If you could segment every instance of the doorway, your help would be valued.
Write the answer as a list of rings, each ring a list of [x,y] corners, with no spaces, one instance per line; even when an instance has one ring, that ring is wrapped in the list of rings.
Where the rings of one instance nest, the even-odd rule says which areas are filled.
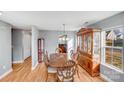
[[[45,50],[44,52],[44,38],[39,38],[38,41],[38,62],[41,63],[42,63]]]
[[[61,53],[67,53],[67,44],[60,44],[57,46],[61,49]],[[60,51],[59,50],[59,52],[60,52]]]

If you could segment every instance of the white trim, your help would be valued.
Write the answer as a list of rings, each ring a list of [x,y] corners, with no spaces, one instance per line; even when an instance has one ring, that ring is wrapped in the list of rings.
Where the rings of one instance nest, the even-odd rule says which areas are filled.
[[[114,82],[114,81],[110,79],[106,76],[102,74],[99,75],[104,79],[109,82]]]
[[[1,74],[0,79],[4,78],[4,77],[13,71],[12,68],[6,72],[2,75]]]
[[[34,67],[32,67],[32,71],[33,70],[37,67],[38,63],[38,61]]]
[[[122,47],[118,47],[110,46],[104,46],[104,48],[106,48],[117,49],[123,50],[123,45]]]
[[[22,60],[18,61],[14,61],[11,63],[23,63],[24,61],[25,60]]]
[[[32,56],[30,55],[27,57],[23,59],[25,60],[30,57]]]

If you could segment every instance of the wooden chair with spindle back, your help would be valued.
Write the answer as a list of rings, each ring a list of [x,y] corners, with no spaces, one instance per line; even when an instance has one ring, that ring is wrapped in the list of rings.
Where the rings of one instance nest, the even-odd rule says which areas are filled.
[[[72,49],[70,52],[71,59],[75,61],[76,65],[76,71],[78,78],[80,78],[79,74],[79,70],[78,65],[80,64],[78,64],[79,52],[77,50],[77,53],[74,53]]]
[[[72,60],[71,59],[71,64],[68,60],[65,65],[68,65],[64,67],[65,66],[58,68],[57,67],[57,71],[58,81],[63,82],[73,82],[74,81],[74,77],[76,70],[76,65],[74,61]],[[69,66],[70,63],[71,66]]]
[[[62,49],[60,48],[56,48],[55,51],[55,53],[62,53]]]
[[[51,74],[49,75],[55,76],[55,81],[57,81],[57,69],[55,68],[53,68],[49,66],[50,62],[48,55],[48,54],[47,50],[46,53],[44,55],[44,60],[43,60],[45,63],[47,67],[48,71],[48,75]]]

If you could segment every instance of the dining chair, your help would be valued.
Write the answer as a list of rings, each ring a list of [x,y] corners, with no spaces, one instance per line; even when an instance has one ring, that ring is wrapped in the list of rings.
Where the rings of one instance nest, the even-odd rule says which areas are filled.
[[[72,49],[70,52],[71,59],[75,61],[76,65],[76,71],[78,78],[80,78],[79,73],[79,71],[78,64],[79,66],[78,62],[79,56],[79,52],[77,50],[77,53],[74,53]]]
[[[56,48],[55,51],[55,53],[62,53],[62,49],[60,48]]]
[[[56,82],[57,80],[57,69],[49,66],[50,62],[49,58],[47,53],[45,54],[44,55],[44,60],[43,60],[45,63],[47,67],[48,71],[48,77],[50,75],[55,77]]]
[[[63,67],[57,68],[57,73],[58,81],[63,82],[73,82],[74,81],[74,77],[76,69],[76,65],[77,64],[73,63],[75,65],[71,66]],[[68,62],[65,63],[68,64]]]

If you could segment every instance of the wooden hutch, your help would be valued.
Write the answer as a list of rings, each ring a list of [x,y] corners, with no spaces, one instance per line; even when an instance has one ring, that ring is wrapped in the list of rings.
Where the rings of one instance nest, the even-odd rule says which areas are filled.
[[[98,76],[100,72],[100,60],[101,56],[99,55],[101,55],[100,48],[100,44],[101,46],[100,41],[101,43],[100,36],[100,29],[86,28],[82,28],[78,33],[77,31],[77,36],[78,40],[76,41],[78,41],[79,55],[78,59],[79,65],[85,69],[91,76]]]

